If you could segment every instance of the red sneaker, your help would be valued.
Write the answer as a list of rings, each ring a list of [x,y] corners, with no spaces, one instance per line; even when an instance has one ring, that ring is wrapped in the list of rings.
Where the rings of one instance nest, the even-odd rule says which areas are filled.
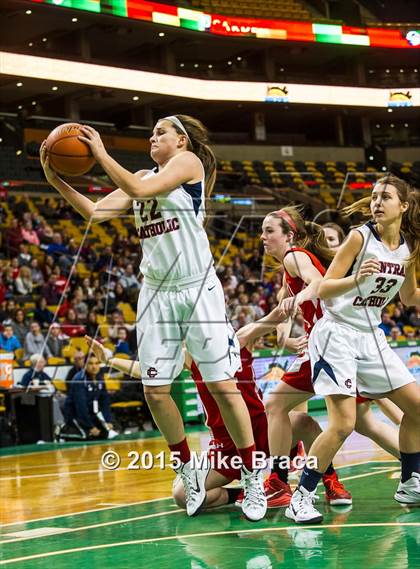
[[[265,481],[264,486],[267,499],[267,508],[276,508],[285,507],[289,506],[292,494],[290,486],[282,481],[278,478],[277,474],[271,473],[269,477]]]
[[[334,474],[329,475],[323,474],[323,482],[325,489],[325,495],[327,502],[331,505],[352,505],[352,497],[350,493],[346,490],[344,486],[339,480],[336,472],[332,473]]]
[[[287,507],[289,504],[291,499],[292,493],[290,486],[281,481],[275,473],[271,473],[264,483],[264,487],[267,499],[267,508],[274,508]],[[241,491],[234,505],[240,508],[243,500],[243,491]]]
[[[235,502],[235,506],[241,508],[242,506],[242,505],[244,494],[243,490],[241,490]]]
[[[306,455],[304,445],[302,441],[298,441],[297,445],[293,449],[292,448],[289,456],[291,460],[291,463],[289,471],[290,474],[297,471],[298,470],[294,467],[293,460],[296,456],[298,456],[303,459]]]

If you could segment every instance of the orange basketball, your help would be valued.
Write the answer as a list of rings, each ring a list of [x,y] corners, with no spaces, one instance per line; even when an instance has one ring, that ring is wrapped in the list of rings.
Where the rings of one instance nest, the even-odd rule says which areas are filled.
[[[88,145],[77,138],[84,135],[80,131],[81,124],[75,123],[66,123],[55,128],[48,136],[46,142],[46,147],[51,168],[60,174],[67,176],[79,176],[88,172],[95,164],[95,160]]]

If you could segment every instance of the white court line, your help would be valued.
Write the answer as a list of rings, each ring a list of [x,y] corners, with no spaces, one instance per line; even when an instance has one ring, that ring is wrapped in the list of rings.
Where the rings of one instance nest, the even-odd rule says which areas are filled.
[[[12,465],[5,467],[0,468],[0,472],[10,473],[11,471],[24,470],[39,469],[44,468],[57,467],[59,463],[55,462],[56,463],[51,463],[34,465],[28,464],[30,465]],[[90,461],[67,462],[65,466],[79,466],[82,464],[89,464],[98,463],[98,460],[88,460]]]
[[[174,535],[165,537],[151,538],[106,544],[82,547],[49,552],[0,561],[0,565],[10,564],[22,561],[62,555],[72,553],[77,553],[83,551],[90,551],[125,546],[152,543],[182,539],[210,537],[224,535],[234,535],[246,533],[281,532],[289,530],[295,530],[299,527],[295,524],[291,526],[279,527],[272,527],[226,531],[210,532],[181,535]],[[410,522],[404,522],[400,523],[394,522],[386,522],[382,523],[360,523],[350,524],[304,525],[305,529],[315,529],[322,530],[334,528],[354,528],[367,527],[371,528],[376,527],[398,527],[409,526],[419,527],[420,523]]]
[[[111,446],[125,444],[134,444],[140,442],[151,440],[162,439],[163,443],[165,441],[161,434],[157,433],[145,438],[118,440],[112,439],[112,445],[103,441],[99,442],[92,441],[91,444],[83,444],[76,446],[66,447],[66,443],[57,443],[55,448],[23,453],[0,455],[0,460],[15,458],[22,458],[26,456],[36,455],[48,453],[54,453],[57,451],[74,452],[80,451],[81,448],[88,448],[102,446],[108,447]],[[52,441],[46,444],[54,444]],[[193,434],[195,433],[187,433],[187,435]]]
[[[81,511],[78,511],[65,514],[51,516],[20,521],[0,525],[3,527],[7,527],[17,525],[22,525],[30,523],[53,519],[58,519],[63,517],[67,517],[96,512],[103,511],[120,507],[127,507],[156,502],[162,500],[167,500],[172,498],[172,496],[166,496],[166,497],[136,502],[128,503],[123,506],[113,506],[106,508],[99,508]],[[368,460],[366,461],[362,461],[357,463],[342,465],[335,467],[336,470],[352,466],[356,466],[374,463],[400,462],[396,460]]]
[[[379,469],[374,471],[375,472],[366,473],[358,475],[341,478],[340,477],[340,481],[345,481],[357,479],[374,475],[379,474],[381,474],[389,472],[393,472],[400,469],[398,468],[400,467],[393,467],[391,468],[384,468],[380,470]]]
[[[9,473],[13,470],[26,470],[46,468],[57,466],[57,462],[53,463],[34,465],[29,464],[27,465],[13,465],[6,467],[0,467],[0,473],[3,472]],[[339,451],[336,456],[343,454],[365,454],[375,452],[375,449],[362,449],[360,450]],[[96,460],[85,460],[87,461],[67,462],[65,466],[79,466],[83,464],[93,464],[99,462]],[[26,455],[15,455],[22,458]],[[37,453],[26,453],[29,454],[39,454]],[[66,450],[72,450],[71,448]],[[10,454],[9,457],[13,457]]]
[[[114,520],[110,522],[106,522],[76,527],[78,528],[71,528],[61,533],[69,533],[77,531],[88,530],[94,528],[102,527],[144,519],[152,517],[158,517],[166,514],[184,512],[184,510],[178,509],[165,512],[161,512],[149,515],[140,516],[131,518],[125,518],[118,520]],[[373,472],[356,475],[341,479],[342,480],[351,480],[373,475],[382,474],[386,472],[390,472],[395,470],[395,467],[389,468],[384,467],[380,470],[376,470]],[[11,540],[5,540],[0,543],[4,544],[31,539],[38,539],[45,536],[38,536],[36,537],[28,537],[18,538]]]
[[[58,472],[54,472],[41,474],[19,475],[7,477],[0,477],[0,483],[4,481],[18,480],[38,478],[59,477],[73,475],[86,474],[102,472],[116,472],[129,470],[127,467],[119,467],[114,470],[109,470],[100,466],[99,468],[92,470],[72,471]],[[354,463],[350,463],[338,466],[334,466],[335,470],[342,468],[372,463],[373,462],[400,462],[394,459],[388,460],[371,460]],[[89,461],[77,463],[70,463],[75,465],[91,463],[92,462],[96,462],[100,465],[100,460],[96,461]],[[160,465],[155,465],[149,470],[156,469],[161,470]],[[132,469],[135,471],[143,469]],[[169,468],[170,468],[170,465],[165,465]]]
[[[91,470],[73,471],[69,470],[61,472],[56,472],[40,474],[23,475],[19,475],[7,477],[0,477],[0,483],[4,481],[20,480],[29,479],[39,478],[58,477],[62,477],[72,475],[76,475],[96,473],[102,472],[107,473],[118,473],[118,472],[131,470],[137,472],[142,470],[149,471],[154,469],[163,471],[159,465],[155,465],[150,469],[119,467],[113,470],[107,469],[100,464],[100,458],[97,462],[99,468]],[[164,467],[172,470],[172,469],[169,463]]]
[[[45,521],[53,519],[57,519],[58,520],[65,517],[69,517],[74,516],[91,513],[106,511],[113,509],[124,507],[129,507],[151,503],[172,499],[172,496],[167,496],[159,498],[140,501],[128,503],[123,505],[117,505],[108,507],[100,508],[96,508],[88,510],[80,511],[57,515],[14,522],[3,524],[1,524],[1,528],[19,525],[24,525],[41,521]]]
[[[166,511],[157,513],[134,517],[121,519],[112,521],[73,528],[64,528],[60,531],[60,535],[67,533],[71,533],[83,530],[87,530],[106,526],[110,526],[147,519],[159,517],[172,514],[181,513],[185,514],[185,510],[179,509],[174,510]],[[37,539],[35,538],[50,537],[51,533],[47,535],[35,536],[30,536],[0,541],[1,545],[23,541]],[[2,536],[7,538],[7,535]]]
[[[399,461],[394,458],[395,459],[383,460],[369,460],[353,463],[349,463],[337,466],[334,466],[335,471],[336,470],[350,467],[357,466],[374,463],[388,463],[392,462],[397,463],[401,462]]]
[[[71,471],[58,472],[43,474],[21,475],[14,476],[10,477],[0,477],[0,483],[4,481],[18,480],[40,478],[56,477],[60,477],[76,475],[96,473],[97,475],[100,471],[103,472],[113,472],[126,471],[128,467],[120,468],[113,470],[108,470],[102,467],[93,470]]]

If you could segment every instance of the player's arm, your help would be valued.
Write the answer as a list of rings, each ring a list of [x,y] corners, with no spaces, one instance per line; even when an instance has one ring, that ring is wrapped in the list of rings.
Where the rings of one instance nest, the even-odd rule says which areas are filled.
[[[256,341],[259,338],[275,330],[276,326],[287,318],[283,311],[277,306],[267,315],[257,321],[248,324],[237,331],[237,335],[241,347],[245,347],[246,345]]]
[[[379,263],[376,259],[370,258],[362,263],[357,273],[346,276],[360,252],[363,245],[363,238],[359,231],[352,231],[346,240],[339,248],[319,287],[318,294],[319,298],[324,299],[333,298],[344,294],[355,288],[358,282],[375,273],[379,272]]]
[[[420,305],[420,288],[417,287],[416,276],[415,270],[416,272],[415,264],[413,264],[407,268],[406,272],[406,276],[404,280],[403,284],[399,292],[400,298],[403,304],[407,306],[416,306]]]
[[[279,291],[276,298],[279,305],[280,305],[283,300],[287,297],[288,293],[287,289],[287,285],[286,281],[285,274],[283,274],[282,287]]]
[[[140,362],[133,360],[129,360],[121,358],[108,357],[104,346],[99,342],[89,336],[85,336],[86,339],[90,348],[101,363],[103,363],[124,373],[137,379],[141,379]]]
[[[201,161],[193,152],[185,151],[172,157],[157,174],[146,179],[142,179],[125,169],[108,154],[97,131],[91,127],[84,125],[81,129],[84,136],[78,138],[89,145],[94,156],[111,179],[120,188],[130,197],[134,199],[144,199],[153,197],[161,193],[167,193],[184,183],[202,179],[203,169]]]
[[[296,296],[283,299],[281,307],[285,313],[293,317],[296,313],[300,305],[305,301],[317,299],[319,287],[322,280],[322,275],[314,265],[308,255],[300,250],[287,255],[284,260],[284,266],[288,273],[293,277],[298,277],[304,281],[307,286],[300,292]]]
[[[143,179],[137,177],[118,164],[113,158],[108,155],[102,162],[102,166],[112,180],[129,196],[134,199],[141,199],[150,198],[162,193],[166,193],[189,181],[201,178],[203,172],[201,163],[198,157],[192,152],[186,151],[171,158],[167,163],[156,175]]]
[[[121,213],[126,211],[132,206],[132,199],[128,197],[126,193],[119,189],[114,190],[111,194],[95,202],[80,193],[67,183],[50,167],[48,155],[44,141],[41,146],[40,153],[40,160],[48,183],[55,188],[68,203],[86,220],[92,219],[92,223],[99,223],[117,217]],[[148,171],[146,170],[141,170],[133,175],[140,178]]]

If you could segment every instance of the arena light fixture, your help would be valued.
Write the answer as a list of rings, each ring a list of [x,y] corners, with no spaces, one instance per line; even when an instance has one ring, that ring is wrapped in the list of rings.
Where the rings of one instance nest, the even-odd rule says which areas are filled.
[[[399,28],[359,27],[327,24],[310,21],[302,21],[254,18],[243,16],[213,14],[149,0],[123,0],[103,2],[96,0],[30,0],[33,2],[51,5],[53,9],[67,8],[122,17],[218,35],[237,37],[250,37],[269,40],[340,44],[354,46],[395,48],[404,49],[415,49],[420,47],[420,31],[415,29],[407,31]]]
[[[420,107],[420,88],[399,88],[393,89],[284,83],[273,83],[242,81],[215,80],[163,74],[108,66],[20,54],[0,51],[0,75],[16,76],[46,81],[50,84],[73,83],[111,89],[117,89],[136,93],[147,93],[207,101],[259,102],[280,104],[301,104],[380,108],[405,106]],[[393,108],[387,108],[391,113]]]

